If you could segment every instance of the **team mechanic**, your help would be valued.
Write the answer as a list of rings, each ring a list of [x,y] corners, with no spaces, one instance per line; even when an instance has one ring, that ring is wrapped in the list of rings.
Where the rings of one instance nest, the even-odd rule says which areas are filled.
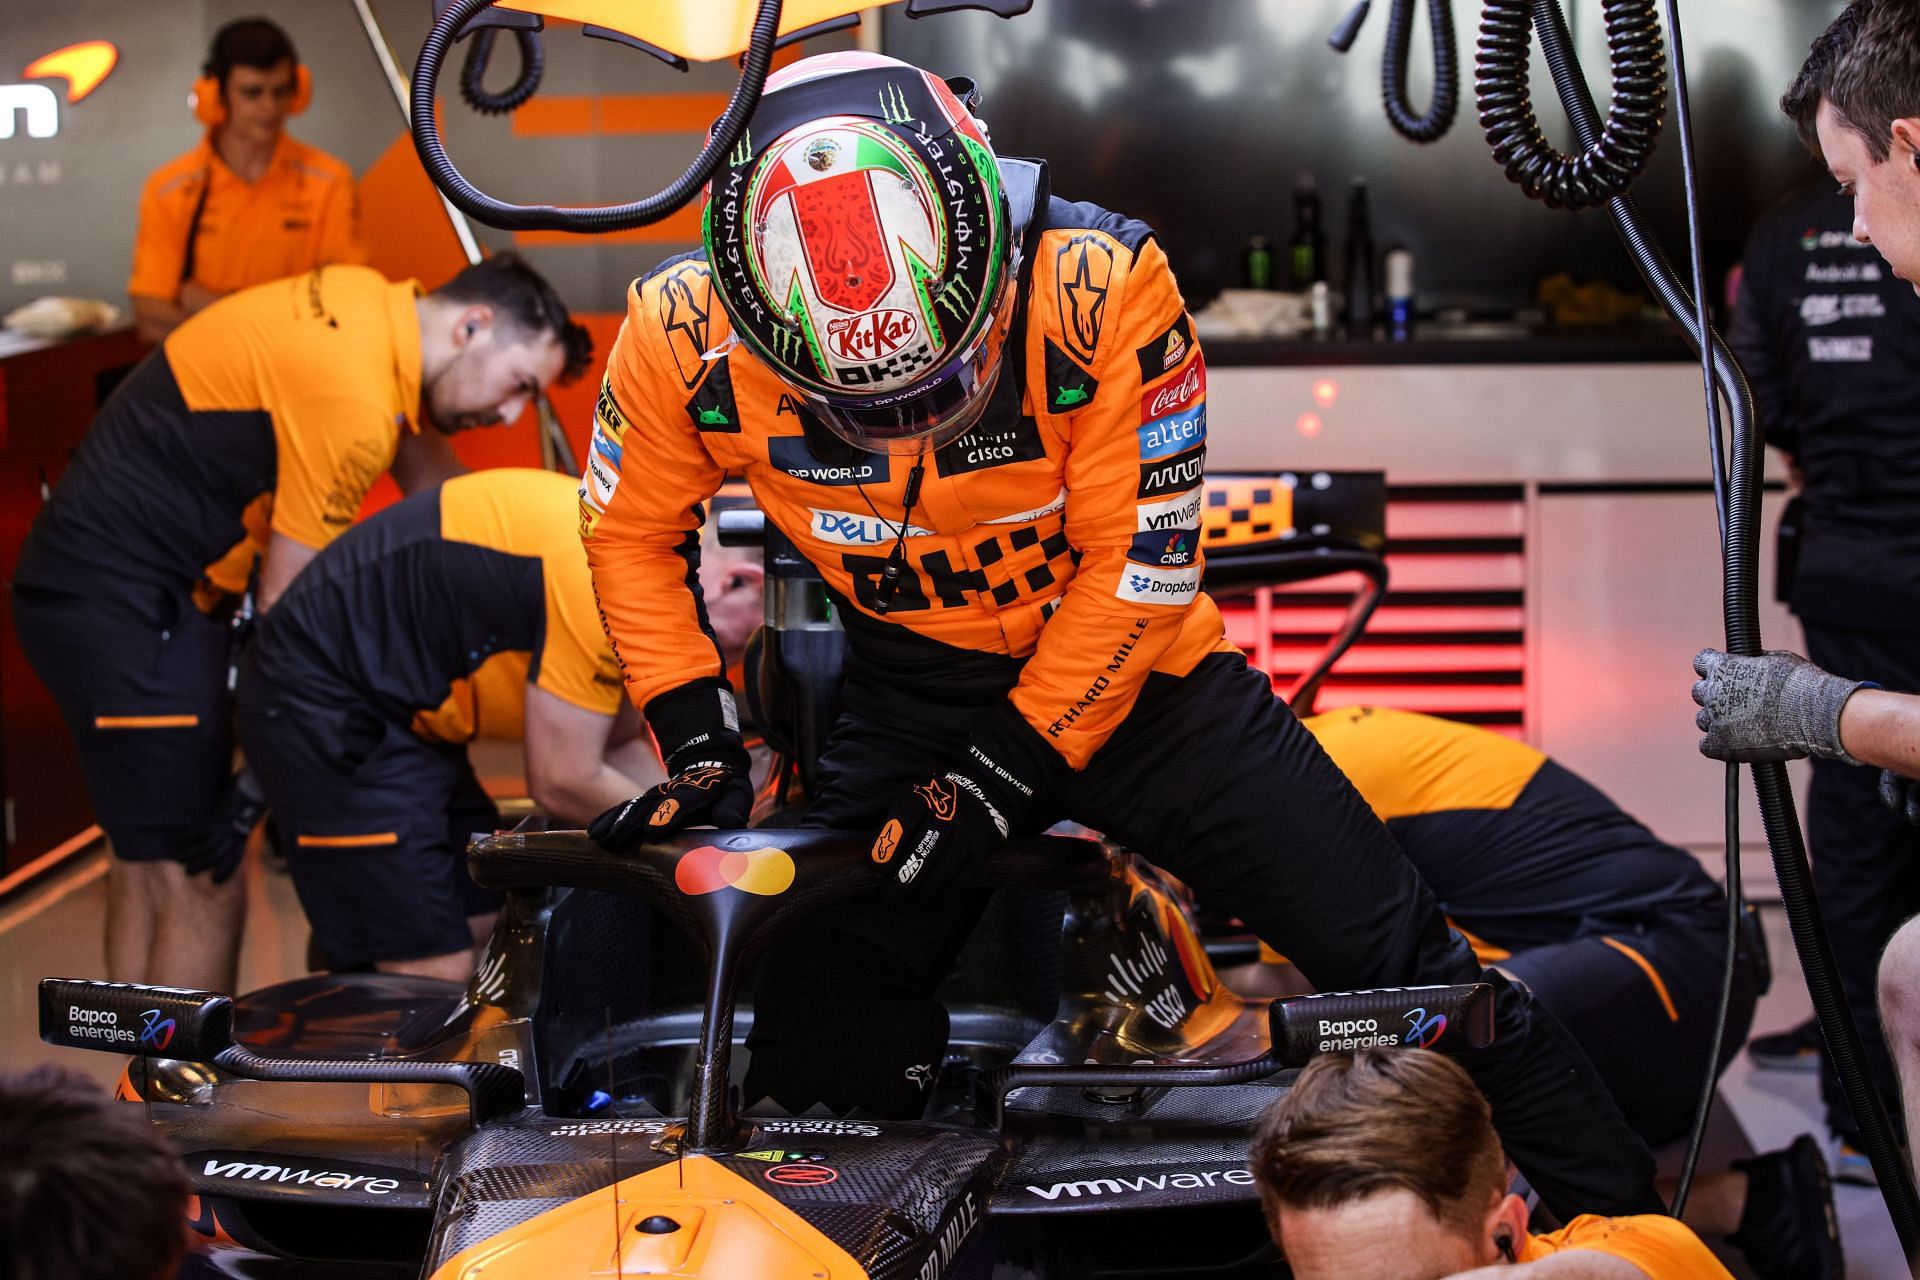
[[[1482,728],[1395,709],[1354,707],[1311,716],[1302,722],[1380,817],[1456,928],[1467,936],[1482,960],[1521,983],[1568,1028],[1635,1130],[1656,1148],[1685,1136],[1696,1108],[1718,1008],[1725,941],[1726,897],[1690,853],[1663,842],[1591,784],[1531,747]],[[1804,1135],[1790,1147],[1701,1178],[1688,1204],[1687,1224],[1740,1243],[1763,1276],[1822,1278],[1842,1275],[1840,1247],[1831,1219],[1831,1187],[1817,1142]],[[1719,1064],[1722,1069],[1746,1039],[1758,992],[1757,945],[1743,948]]]
[[[938,78],[874,54],[803,59],[771,79],[744,147],[712,178],[705,213],[706,252],[672,260],[636,284],[611,358],[582,492],[583,532],[601,606],[633,700],[646,711],[668,762],[669,781],[595,820],[593,837],[613,849],[697,823],[744,824],[751,795],[735,709],[689,582],[706,498],[737,468],[770,518],[822,572],[850,642],[842,700],[809,822],[871,829],[886,898],[818,917],[814,928],[774,941],[758,978],[747,1097],[918,1116],[945,1044],[948,1018],[932,992],[985,903],[961,878],[1001,843],[1069,815],[1145,851],[1285,948],[1323,989],[1487,980],[1498,988],[1498,1044],[1471,1059],[1516,1159],[1558,1212],[1656,1210],[1650,1159],[1562,1028],[1498,975],[1486,975],[1362,800],[1223,634],[1196,548],[1204,449],[1205,368],[1165,256],[1142,223],[1049,197],[1043,164],[995,160],[980,122]]]
[[[575,481],[550,472],[505,467],[457,477],[372,516],[323,551],[264,620],[242,657],[236,694],[236,726],[249,767],[260,782],[319,949],[335,969],[366,966],[464,981],[500,901],[467,876],[463,854],[470,832],[495,830],[499,817],[468,761],[467,744],[476,738],[525,740],[528,793],[553,818],[578,825],[661,774],[636,712],[624,704],[619,671],[598,618],[576,521]]]
[[[13,590],[21,646],[56,700],[78,746],[94,813],[111,842],[106,960],[112,978],[215,990],[233,989],[245,883],[232,875],[259,811],[258,795],[233,780],[228,625],[258,560],[257,607],[265,611],[316,553],[352,523],[371,484],[390,466],[403,491],[423,488],[459,468],[442,435],[514,419],[537,388],[589,360],[589,342],[548,284],[516,258],[506,254],[465,270],[430,295],[364,267],[334,266],[240,292],[193,316],[132,371],[101,410],[24,542]]]

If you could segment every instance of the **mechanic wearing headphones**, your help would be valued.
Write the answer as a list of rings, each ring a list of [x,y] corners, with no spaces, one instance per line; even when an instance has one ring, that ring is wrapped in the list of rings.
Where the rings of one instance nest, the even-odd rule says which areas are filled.
[[[917,1117],[944,1052],[949,1021],[933,993],[986,900],[967,880],[1002,843],[1070,816],[1141,850],[1284,948],[1322,989],[1488,980],[1497,988],[1497,1042],[1469,1060],[1493,1098],[1509,1151],[1561,1213],[1656,1211],[1651,1159],[1563,1028],[1498,974],[1487,975],[1361,798],[1225,636],[1196,549],[1204,458],[1205,368],[1165,256],[1145,226],[1095,207],[1048,198],[1044,165],[994,158],[981,124],[945,82],[893,59],[851,52],[804,59],[771,77],[745,146],[710,181],[704,253],[673,259],[636,284],[609,366],[582,490],[583,529],[598,595],[632,700],[645,711],[668,762],[669,781],[595,820],[593,838],[614,850],[698,824],[742,825],[752,796],[734,700],[689,581],[705,504],[731,469],[742,471],[765,513],[822,573],[850,643],[841,706],[808,822],[867,831],[882,898],[845,904],[774,940],[759,970],[746,1097]]]
[[[286,118],[304,111],[311,97],[311,77],[284,31],[264,18],[250,18],[229,23],[216,34],[191,100],[195,117],[208,130],[198,145],[150,174],[142,191],[129,290],[139,337],[154,343],[214,299],[238,289],[334,263],[366,263],[351,171],[339,160],[284,133]]]
[[[235,702],[238,734],[251,772],[259,780],[320,951],[334,968],[363,967],[465,981],[500,901],[466,874],[464,852],[471,832],[496,830],[499,817],[468,762],[467,744],[475,738],[525,740],[528,794],[561,825],[583,826],[601,810],[663,776],[636,711],[623,698],[619,670],[601,626],[577,526],[577,480],[547,471],[503,467],[460,476],[381,511],[327,546],[264,619],[242,656]]]
[[[112,843],[106,959],[113,979],[229,991],[233,988],[245,883],[232,875],[260,810],[258,795],[231,775],[230,620],[247,593],[265,611],[316,553],[353,523],[370,486],[390,466],[403,492],[430,486],[457,468],[444,434],[514,420],[538,388],[588,361],[590,342],[547,282],[510,253],[467,268],[435,292],[423,295],[414,281],[391,284],[370,268],[337,265],[239,292],[186,321],[129,374],[102,408],[24,543],[14,581],[15,620],[24,652],[55,698],[78,746],[95,815]]]
[[[1356,706],[1312,716],[1302,721],[1381,818],[1455,926],[1469,938],[1482,960],[1521,983],[1570,1030],[1633,1127],[1655,1148],[1684,1137],[1694,1116],[1719,1004],[1725,947],[1726,898],[1691,854],[1661,841],[1597,789],[1533,748],[1485,729],[1406,711]],[[1818,1144],[1805,1134],[1790,1147],[1743,1163],[1734,1173],[1704,1175],[1688,1203],[1688,1224],[1735,1240],[1766,1276],[1838,1280],[1842,1273],[1839,1241],[1832,1229],[1830,1183]],[[1720,1064],[1723,1068],[1746,1038],[1759,985],[1754,955],[1765,943],[1755,934],[1736,976]]]
[[[1601,1280],[1732,1280],[1728,1272],[1686,1226],[1660,1213],[1629,1216],[1579,1215],[1560,1231],[1532,1236],[1527,1203],[1509,1191],[1509,1175],[1486,1101],[1457,1061],[1438,1052],[1372,1048],[1315,1057],[1258,1124],[1250,1161],[1270,1228],[1296,1280],[1435,1280],[1449,1276],[1492,1280],[1533,1275]]]

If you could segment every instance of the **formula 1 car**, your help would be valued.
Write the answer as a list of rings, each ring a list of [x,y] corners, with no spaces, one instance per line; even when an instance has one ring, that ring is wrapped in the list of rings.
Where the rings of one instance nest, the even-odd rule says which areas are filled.
[[[696,831],[619,856],[535,821],[473,842],[468,864],[480,883],[510,891],[493,937],[467,986],[377,973],[309,975],[243,997],[57,978],[41,983],[41,1035],[50,1043],[133,1054],[121,1096],[142,1103],[187,1164],[210,1266],[226,1276],[542,1280],[634,1275],[904,1280],[967,1276],[1285,1275],[1267,1239],[1246,1158],[1252,1124],[1311,1053],[1361,1043],[1477,1048],[1492,1037],[1491,991],[1483,985],[1315,995],[1269,1004],[1237,996],[1215,974],[1185,890],[1138,855],[1093,839],[1051,836],[1007,846],[985,870],[997,900],[944,991],[954,1028],[926,1117],[916,1122],[737,1106],[732,1052],[750,1014],[736,1005],[740,976],[772,934],[826,905],[873,889],[867,832]],[[1227,590],[1240,564],[1269,582],[1302,557],[1347,569],[1365,545],[1334,546],[1336,519],[1235,520],[1223,503],[1208,572]],[[791,655],[782,626],[762,649],[761,711]],[[797,730],[768,714],[769,740],[791,741]],[[1280,476],[1252,480],[1274,504]],[[1371,479],[1376,524],[1385,488]]]

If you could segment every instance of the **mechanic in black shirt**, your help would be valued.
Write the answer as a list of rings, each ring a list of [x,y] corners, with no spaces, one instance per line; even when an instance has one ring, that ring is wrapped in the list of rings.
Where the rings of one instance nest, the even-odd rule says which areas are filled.
[[[1748,374],[1768,441],[1782,451],[1801,480],[1790,524],[1799,526],[1798,549],[1782,544],[1784,596],[1804,626],[1806,654],[1822,669],[1870,677],[1890,690],[1920,693],[1920,370],[1920,299],[1871,245],[1854,238],[1854,203],[1824,181],[1788,198],[1757,223],[1748,242],[1729,340]],[[1874,997],[1877,959],[1897,926],[1920,910],[1920,832],[1876,800],[1877,773],[1836,759],[1815,758],[1806,814],[1816,888],[1829,920],[1840,981],[1864,1041],[1871,1070],[1891,1108],[1899,1096]],[[1830,1066],[1821,1070],[1830,1125],[1855,1149],[1854,1125]],[[1864,1164],[1842,1152],[1841,1177],[1864,1176]]]

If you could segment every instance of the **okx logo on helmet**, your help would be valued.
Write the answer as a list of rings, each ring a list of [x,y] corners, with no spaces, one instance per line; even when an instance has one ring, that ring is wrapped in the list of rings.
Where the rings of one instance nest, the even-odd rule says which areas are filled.
[[[897,60],[869,53],[838,53],[803,59],[771,77],[746,135],[710,181],[703,222],[705,246],[719,295],[740,339],[842,439],[865,451],[916,454],[931,451],[960,436],[980,418],[991,396],[1014,307],[1017,267],[1006,199],[985,129],[943,80]]]

